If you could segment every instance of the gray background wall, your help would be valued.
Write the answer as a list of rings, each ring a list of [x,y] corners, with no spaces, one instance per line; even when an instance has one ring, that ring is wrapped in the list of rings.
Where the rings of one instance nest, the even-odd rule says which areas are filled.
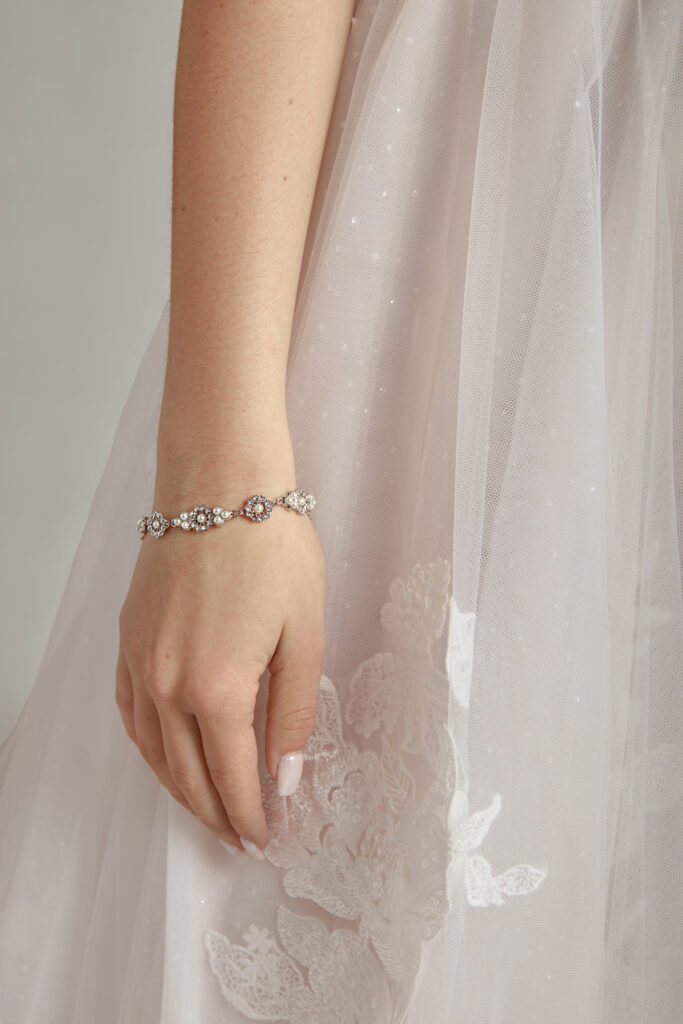
[[[0,6],[0,448],[3,514],[0,539],[3,576],[1,593],[2,683],[0,690],[0,742],[8,735],[30,691],[125,398],[167,297],[169,284],[173,83],[182,0],[31,0]]]

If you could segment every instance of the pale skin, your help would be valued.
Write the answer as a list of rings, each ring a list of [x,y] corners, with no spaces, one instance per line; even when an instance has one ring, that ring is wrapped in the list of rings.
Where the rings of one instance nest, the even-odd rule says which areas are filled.
[[[184,0],[175,79],[169,348],[157,442],[157,464],[153,508],[172,516],[201,502],[236,509],[254,492],[273,497],[310,482],[297,480],[285,404],[286,369],[298,280],[311,207],[354,5],[348,0]],[[161,783],[216,836],[241,850],[240,836],[261,850],[270,838],[261,795],[253,717],[260,676],[270,673],[264,752],[269,772],[276,779],[280,755],[303,750],[314,726],[325,647],[326,562],[313,518],[276,507],[262,524],[241,517],[201,533],[170,528],[162,538],[144,537],[120,616],[115,698],[126,732]]]

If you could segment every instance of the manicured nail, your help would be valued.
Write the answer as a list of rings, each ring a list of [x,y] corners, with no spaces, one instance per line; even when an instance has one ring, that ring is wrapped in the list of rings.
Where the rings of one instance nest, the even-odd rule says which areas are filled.
[[[242,852],[235,845],[219,839],[222,845],[234,856],[241,856]]]
[[[286,754],[281,757],[278,766],[277,774],[278,794],[284,796],[291,795],[296,789],[301,777],[303,765],[303,753],[299,751]]]
[[[264,854],[256,844],[240,836],[240,840],[246,852],[252,857],[257,860],[265,860]]]

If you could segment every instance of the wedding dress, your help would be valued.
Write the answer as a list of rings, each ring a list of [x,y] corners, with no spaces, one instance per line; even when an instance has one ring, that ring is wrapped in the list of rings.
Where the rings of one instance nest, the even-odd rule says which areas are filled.
[[[0,755],[0,1020],[5,1024],[234,1024],[248,1020],[311,1024],[675,1024],[683,1006],[683,605],[682,601],[683,295],[683,4],[674,0],[360,0],[354,13],[307,237],[288,366],[287,399],[298,483],[318,498],[312,515],[328,557],[327,649],[316,723],[297,793],[281,798],[261,762],[270,839],[264,863],[237,858],[165,791],[125,733],[113,698],[119,614],[138,551],[137,517],[151,510],[158,420],[168,337],[167,303],[126,402],[33,689]],[[267,672],[257,705],[256,732],[262,738]]]

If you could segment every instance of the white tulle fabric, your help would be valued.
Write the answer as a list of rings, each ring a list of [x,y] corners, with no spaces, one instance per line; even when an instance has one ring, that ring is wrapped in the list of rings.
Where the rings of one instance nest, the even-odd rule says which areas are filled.
[[[163,790],[124,732],[113,697],[119,613],[140,543],[134,521],[151,508],[157,428],[168,335],[167,304],[126,403],[33,690],[0,756],[0,1019],[11,1024],[235,1024],[247,1020],[311,1024],[675,1024],[683,1001],[683,662],[682,551],[683,359],[682,330],[683,6],[670,0],[452,0],[360,0],[354,16],[307,239],[290,353],[287,399],[299,483],[319,498],[313,516],[328,556],[328,645],[316,724],[296,795],[281,799],[261,762],[271,838],[265,863],[238,860]],[[256,726],[262,736],[267,674],[259,695]]]

